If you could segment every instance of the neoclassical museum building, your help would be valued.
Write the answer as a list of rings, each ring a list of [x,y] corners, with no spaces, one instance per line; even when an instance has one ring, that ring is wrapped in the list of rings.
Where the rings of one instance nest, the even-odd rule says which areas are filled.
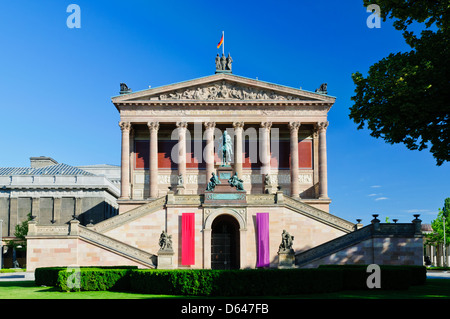
[[[405,224],[384,225],[376,218],[366,226],[339,218],[330,211],[327,181],[327,116],[336,99],[328,94],[325,83],[313,92],[234,75],[230,68],[218,65],[214,75],[134,92],[122,82],[119,95],[111,99],[120,116],[121,144],[121,187],[118,201],[119,214],[96,223],[84,226],[75,218],[65,225],[51,226],[40,225],[38,220],[29,222],[27,269],[55,265],[136,265],[142,268],[194,268],[237,269],[261,267],[314,267],[322,263],[387,263],[422,264],[422,243],[419,218]],[[386,253],[376,240],[388,240],[393,253]]]

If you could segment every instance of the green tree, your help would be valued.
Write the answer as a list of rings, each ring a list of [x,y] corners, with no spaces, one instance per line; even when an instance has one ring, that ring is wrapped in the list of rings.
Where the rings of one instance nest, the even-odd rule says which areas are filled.
[[[31,213],[29,213],[26,220],[20,223],[15,226],[15,231],[14,233],[15,239],[11,240],[7,242],[7,246],[18,248],[18,245],[19,246],[23,247],[20,249],[26,249],[26,238],[28,231],[28,222],[33,219],[32,218]]]
[[[382,19],[392,18],[394,27],[403,33],[404,40],[412,49],[408,52],[392,53],[370,67],[366,78],[359,72],[352,73],[352,78],[356,86],[355,95],[351,98],[354,104],[350,109],[349,117],[362,129],[366,124],[373,137],[382,138],[390,144],[403,143],[408,149],[420,151],[429,147],[438,167],[450,159],[450,62],[450,34],[449,30],[450,8],[448,0],[363,0],[365,6],[372,4],[379,5]],[[419,35],[410,30],[413,22],[420,25],[423,29]]]
[[[450,239],[450,223],[449,219],[450,211],[450,198],[446,198],[443,209],[439,209],[438,215],[436,219],[432,221],[431,225],[433,232],[426,236],[428,244],[438,245],[443,244],[444,240],[444,216],[445,218],[445,231],[446,243],[448,246]]]

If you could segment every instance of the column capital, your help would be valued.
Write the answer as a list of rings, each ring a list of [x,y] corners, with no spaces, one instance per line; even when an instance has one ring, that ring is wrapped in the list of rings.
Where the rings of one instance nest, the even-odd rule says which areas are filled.
[[[238,128],[242,129],[244,126],[244,122],[242,121],[235,121],[237,122],[233,122],[233,124],[232,124],[234,128],[234,129],[238,129]]]
[[[186,129],[188,127],[188,123],[187,122],[183,122],[179,121],[181,122],[176,122],[177,129],[178,128],[182,128]]]
[[[131,123],[129,122],[121,121],[120,120],[119,125],[122,131],[129,131],[131,128]]]
[[[265,128],[269,130],[270,130],[271,126],[272,126],[272,122],[268,121],[270,122],[261,122],[260,125],[261,128]]]
[[[290,122],[289,121],[288,126],[291,132],[293,130],[298,130],[300,128],[301,124],[301,122],[297,121],[295,122]]]
[[[316,127],[319,132],[326,131],[328,126],[329,126],[329,122],[327,121],[323,121],[325,122],[318,122],[316,126]]]
[[[147,125],[150,131],[151,130],[157,130],[155,131],[159,130],[159,122],[148,122]]]
[[[215,128],[216,124],[216,122],[204,122],[204,125],[206,129]]]

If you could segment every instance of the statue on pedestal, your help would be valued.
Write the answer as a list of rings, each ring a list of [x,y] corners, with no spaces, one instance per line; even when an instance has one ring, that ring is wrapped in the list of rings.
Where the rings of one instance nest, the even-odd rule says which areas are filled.
[[[223,153],[222,154],[222,166],[228,165],[231,161],[231,156],[233,155],[232,142],[231,137],[227,132],[225,130],[220,140],[219,152]]]
[[[237,173],[236,173],[229,179],[229,183],[232,187],[236,187],[237,190],[244,190],[243,185],[243,180],[239,179],[237,175]]]
[[[293,251],[292,247],[293,245],[293,241],[294,237],[289,234],[286,230],[283,230],[282,235],[282,241],[280,245],[279,246],[279,253],[292,253]]]
[[[217,176],[216,176],[214,172],[212,172],[212,178],[211,176],[210,181],[207,186],[206,191],[212,191],[214,190],[216,185],[221,183]]]
[[[167,232],[163,231],[162,230],[159,241],[160,250],[172,250],[172,236],[167,234]]]

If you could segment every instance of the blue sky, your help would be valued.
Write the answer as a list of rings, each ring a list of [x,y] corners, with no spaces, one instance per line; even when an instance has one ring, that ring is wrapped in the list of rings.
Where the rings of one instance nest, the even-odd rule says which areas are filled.
[[[330,125],[327,131],[329,195],[332,200],[329,212],[353,222],[360,217],[363,224],[369,223],[375,212],[381,220],[398,218],[400,222],[410,222],[416,212],[426,224],[435,218],[446,197],[450,197],[449,185],[450,173],[448,162],[439,168],[428,151],[409,151],[402,145],[391,145],[370,136],[368,130],[358,130],[348,116],[355,88],[350,75],[357,70],[365,74],[370,66],[390,53],[408,50],[401,34],[392,27],[392,21],[381,22],[381,28],[368,29],[366,22],[369,15],[361,0],[337,1],[152,1],[22,0],[10,1],[0,0],[0,86],[1,90],[0,166],[29,166],[29,157],[45,155],[68,165],[120,164],[120,142],[119,115],[110,99],[119,93],[119,82],[125,82],[134,91],[210,75],[215,71],[214,59],[221,34],[225,30],[225,51],[233,56],[233,74],[313,91],[322,83],[327,82],[329,94],[338,97],[329,114]],[[79,5],[81,12],[81,28],[68,29],[66,8],[73,3]]]

